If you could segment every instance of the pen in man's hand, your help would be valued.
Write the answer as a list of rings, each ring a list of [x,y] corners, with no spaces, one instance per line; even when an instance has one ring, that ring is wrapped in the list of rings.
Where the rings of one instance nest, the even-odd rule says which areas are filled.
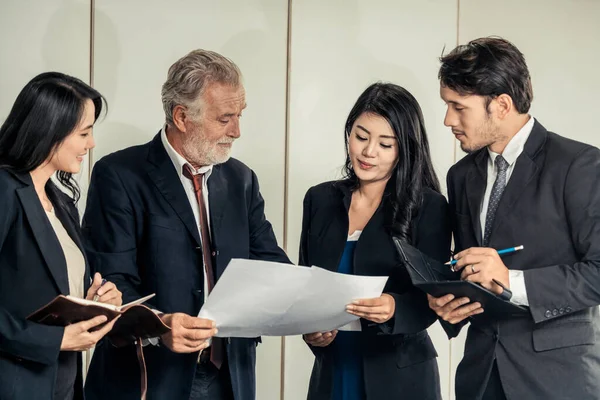
[[[100,296],[99,296],[96,291],[96,293],[93,298],[93,301],[98,301]],[[98,291],[107,281],[107,280],[103,278],[101,282],[101,284],[99,288],[98,287]]]
[[[524,246],[520,244],[520,246],[513,247],[505,249],[499,250],[496,252],[500,255],[506,254],[514,252],[521,250],[523,250]],[[453,266],[459,261],[455,259],[451,259],[451,260],[444,264],[447,265]],[[452,269],[454,271],[453,267]]]

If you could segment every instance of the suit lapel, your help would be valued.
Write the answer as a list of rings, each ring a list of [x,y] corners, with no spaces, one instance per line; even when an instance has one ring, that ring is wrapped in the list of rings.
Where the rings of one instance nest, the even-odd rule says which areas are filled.
[[[188,231],[195,240],[198,246],[200,246],[200,239],[196,220],[184,189],[181,183],[179,176],[172,163],[161,141],[159,132],[155,137],[150,144],[147,167],[147,173],[159,191],[170,205],[186,227]]]
[[[541,169],[541,161],[537,156],[544,144],[547,136],[547,131],[536,121],[529,137],[521,154],[517,159],[507,185],[501,197],[495,217],[490,236],[490,242],[494,237],[494,233],[502,222],[511,212],[514,208],[517,201],[525,191],[526,188],[539,173]]]
[[[213,245],[215,245],[215,240],[219,235],[222,220],[228,197],[228,181],[221,173],[221,169],[220,165],[215,165],[209,178],[207,183],[209,203],[208,207],[210,215],[211,236],[213,239]]]
[[[38,246],[54,280],[61,294],[69,294],[69,289],[66,260],[60,244],[40,202],[30,178],[27,186],[17,189],[17,194],[24,210],[25,215],[29,223]]]
[[[474,163],[470,168],[466,177],[466,188],[468,207],[473,228],[478,245],[482,246],[482,233],[480,219],[481,209],[486,188],[488,152],[484,149],[477,154],[474,159]]]

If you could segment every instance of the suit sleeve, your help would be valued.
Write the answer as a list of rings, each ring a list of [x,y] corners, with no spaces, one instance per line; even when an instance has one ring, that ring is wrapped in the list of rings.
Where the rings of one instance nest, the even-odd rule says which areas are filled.
[[[570,167],[565,180],[564,201],[567,220],[570,231],[571,243],[565,243],[564,246],[573,246],[575,251],[579,256],[580,261],[573,264],[561,264],[523,271],[531,314],[536,324],[557,317],[546,311],[563,308],[569,313],[600,305],[600,149],[588,147],[576,156]]]
[[[10,355],[15,358],[27,360],[47,365],[51,365],[57,362],[64,332],[64,328],[39,324],[17,317],[0,305],[0,352]],[[14,202],[9,199],[10,193],[4,193],[0,198],[0,241],[0,251],[3,245],[12,225],[16,211]],[[0,268],[11,268],[4,261]]]
[[[454,172],[453,174],[454,168],[451,168],[447,175],[447,183],[449,212],[450,232],[457,232],[456,209],[455,199],[456,194],[454,190],[455,188],[455,184],[453,180]],[[458,336],[463,326],[467,324],[469,320],[464,320],[456,324],[452,324],[439,318],[440,324],[446,333],[449,339],[453,338]],[[454,242],[454,253],[461,252],[464,248],[460,238],[455,235],[453,236]]]
[[[117,173],[106,163],[101,160],[94,167],[88,193],[87,203],[82,226],[84,241],[92,272],[100,272],[103,278],[114,283],[123,295],[123,304],[141,298],[139,289],[141,282],[137,262],[137,248],[135,228],[135,219],[131,202],[128,196],[124,185]]]
[[[299,253],[299,258],[298,265],[305,266],[310,266],[309,256],[308,249],[308,238],[310,226],[311,206],[310,189],[306,194],[303,201],[303,208],[302,227],[300,240]]]
[[[449,258],[450,250],[451,232],[448,205],[444,197],[440,195],[430,198],[424,203],[418,217],[418,222],[413,226],[416,231],[414,246],[428,256],[443,262]],[[388,293],[395,299],[395,316],[384,324],[379,324],[379,328],[383,334],[409,334],[419,332],[429,327],[436,319],[436,315],[429,307],[426,294],[416,287],[413,287],[405,293]],[[364,321],[368,325],[374,325]]]
[[[258,179],[253,171],[251,174],[251,188],[249,208],[248,212],[250,232],[250,259],[272,261],[286,263],[291,263],[285,252],[279,247],[271,224],[266,218],[264,210],[264,199],[260,193]]]

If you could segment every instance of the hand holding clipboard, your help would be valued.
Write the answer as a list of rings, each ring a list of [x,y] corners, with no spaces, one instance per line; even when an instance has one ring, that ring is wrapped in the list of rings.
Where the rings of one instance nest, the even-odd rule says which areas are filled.
[[[442,297],[451,293],[457,299],[465,297],[474,303],[479,303],[487,315],[496,318],[504,318],[516,315],[522,315],[528,312],[527,308],[517,305],[506,300],[489,290],[476,283],[460,279],[460,273],[452,270],[446,265],[425,255],[415,248],[397,238],[393,238],[396,248],[408,271],[413,285],[419,288],[434,297]]]

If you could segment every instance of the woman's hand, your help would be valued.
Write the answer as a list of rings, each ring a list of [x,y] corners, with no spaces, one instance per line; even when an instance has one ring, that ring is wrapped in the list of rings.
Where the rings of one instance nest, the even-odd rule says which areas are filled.
[[[329,332],[320,332],[305,334],[303,336],[304,341],[308,344],[312,346],[319,347],[325,347],[332,343],[336,336],[338,331],[334,330]]]
[[[394,316],[395,308],[395,299],[390,295],[385,293],[377,298],[356,300],[346,306],[347,312],[370,321],[377,323],[383,323],[388,321]]]
[[[114,283],[106,281],[105,284],[102,284],[102,277],[100,273],[95,273],[92,285],[88,290],[86,298],[88,300],[93,300],[94,296],[98,295],[99,297],[97,301],[104,303],[113,305],[118,306],[122,306],[122,293],[119,291]]]
[[[107,321],[107,317],[103,315],[91,319],[66,326],[64,332],[60,349],[62,351],[84,351],[90,349],[112,329],[115,323],[120,317],[119,316],[111,321],[101,328],[92,332],[90,330],[106,322]]]

